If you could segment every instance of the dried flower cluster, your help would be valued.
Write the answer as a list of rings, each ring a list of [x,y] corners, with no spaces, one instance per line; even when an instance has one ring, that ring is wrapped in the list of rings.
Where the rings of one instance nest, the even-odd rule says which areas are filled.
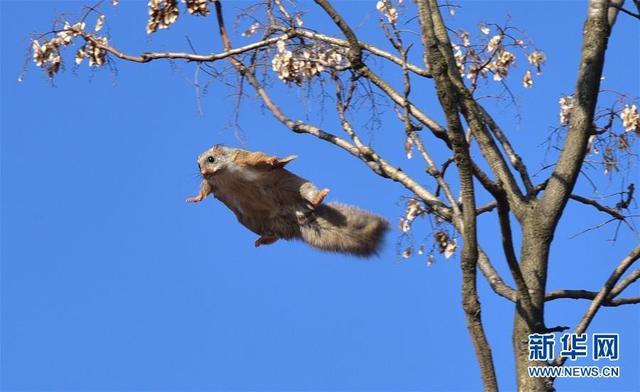
[[[99,32],[103,27],[104,25],[105,15],[100,15],[97,19],[96,24],[94,30],[95,32]]]
[[[153,33],[159,29],[166,29],[176,22],[179,16],[178,0],[149,0],[148,4],[149,12],[149,18],[147,24],[147,33],[149,34]],[[213,0],[182,0],[186,5],[188,13],[194,15],[206,16],[210,13],[209,4],[207,4]]]
[[[533,80],[531,72],[531,70],[527,70],[523,76],[523,80],[522,81],[523,87],[528,88],[532,87],[533,85]]]
[[[461,75],[472,81],[475,86],[479,77],[486,78],[492,73],[494,81],[503,81],[508,75],[510,69],[516,65],[516,54],[506,48],[511,47],[522,49],[527,48],[523,40],[506,36],[502,33],[488,37],[491,32],[490,27],[485,24],[480,24],[479,28],[483,36],[479,39],[480,43],[475,45],[471,42],[470,32],[464,31],[457,32],[459,44],[452,44],[454,58]],[[537,74],[541,74],[541,66],[547,60],[543,51],[533,51],[527,55],[529,63],[536,68]],[[531,69],[527,69],[523,75],[522,82],[525,88],[533,87],[533,79]]]
[[[461,41],[463,46],[467,48],[471,46],[470,36],[469,32],[465,31],[461,31],[459,34],[459,37]]]
[[[487,52],[493,52],[499,49],[501,46],[503,36],[499,34],[498,35],[494,35],[489,41],[486,48]]]
[[[148,34],[150,34],[160,29],[166,29],[178,19],[179,13],[177,5],[177,0],[149,0],[148,4],[149,10],[149,18],[146,29]]]
[[[546,55],[541,51],[535,51],[528,55],[528,60],[531,65],[535,66],[537,75],[540,75],[542,71],[541,70],[542,65],[546,62]]]
[[[411,230],[411,226],[414,220],[419,216],[426,212],[426,211],[417,200],[411,199],[407,204],[407,206],[404,217],[400,218],[400,228],[403,233],[407,233]]]
[[[398,17],[398,13],[389,0],[379,0],[376,5],[376,9],[384,15],[387,19],[389,23],[396,24]]]
[[[327,68],[336,67],[342,65],[344,61],[344,57],[337,48],[330,46],[321,46],[296,48],[292,50],[288,50],[284,41],[282,40],[277,42],[277,52],[272,61],[272,69],[277,73],[279,78],[287,83],[292,82],[300,84],[311,79]]]
[[[85,25],[83,22],[72,25],[65,23],[63,30],[57,33],[52,39],[43,41],[42,44],[37,40],[32,40],[32,46],[33,60],[37,66],[44,69],[50,77],[59,71],[62,61],[60,50],[63,46],[68,46],[75,38],[83,33]]]
[[[89,60],[89,66],[101,66],[105,64],[106,58],[106,51],[97,44],[108,45],[108,41],[106,37],[94,37],[93,40],[95,41],[88,41],[76,52],[75,61],[78,66],[86,56]]]
[[[444,230],[439,230],[433,233],[434,243],[427,257],[427,265],[432,265],[435,259],[433,253],[436,249],[439,253],[444,255],[448,259],[454,254],[457,248],[457,241],[453,238]],[[400,218],[399,228],[401,232],[406,234],[410,232],[414,221],[419,217],[428,213],[428,211],[421,202],[415,199],[411,199],[407,202],[404,216]],[[423,255],[426,253],[424,244],[420,245],[414,253],[415,244],[411,244],[402,251],[400,256],[404,259],[408,259],[415,253],[418,255]],[[436,219],[436,224],[442,223]]]
[[[457,247],[457,241],[449,236],[446,232],[442,231],[437,231],[439,232],[434,233],[434,239],[438,247],[438,251],[442,254],[444,254],[445,258],[450,258],[454,254]]]
[[[622,167],[629,168],[633,167],[637,160],[637,155],[633,151],[632,147],[640,135],[640,115],[635,104],[625,102],[627,97],[620,93],[618,99],[608,108],[601,108],[597,111],[592,126],[595,133],[588,139],[587,154],[591,156],[588,161],[591,167],[600,166],[603,170],[605,176],[621,171]],[[571,113],[576,104],[573,95],[560,98],[560,120],[562,126],[567,126],[571,119]],[[621,120],[623,131],[619,131],[619,124],[613,121],[617,118]]]
[[[186,4],[188,12],[192,15],[196,15],[207,16],[210,11],[208,5],[208,0],[183,0]]]
[[[499,49],[498,53],[495,60],[490,63],[489,67],[493,74],[493,79],[496,81],[501,81],[508,75],[509,67],[514,66],[516,58],[514,54],[503,49]]]
[[[625,131],[629,132],[634,131],[632,132],[640,133],[640,116],[637,111],[636,105],[625,105],[624,109],[621,112],[620,117],[623,123],[623,127]]]
[[[565,96],[560,98],[559,102],[560,106],[560,121],[561,125],[568,125],[571,115],[572,110],[574,105],[574,101],[573,96]]]

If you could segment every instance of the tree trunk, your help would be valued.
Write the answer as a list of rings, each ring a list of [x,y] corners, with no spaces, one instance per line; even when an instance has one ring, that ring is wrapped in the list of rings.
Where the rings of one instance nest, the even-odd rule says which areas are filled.
[[[532,216],[523,222],[523,239],[521,251],[521,263],[520,267],[531,297],[533,323],[529,324],[517,303],[515,311],[513,334],[513,340],[515,356],[518,391],[531,392],[554,391],[553,383],[550,379],[529,377],[528,366],[550,366],[544,361],[535,361],[529,360],[529,335],[535,333],[544,333],[544,331],[533,330],[533,325],[544,326],[544,299],[547,277],[547,268],[549,253],[549,248],[553,237],[550,231],[541,230],[541,224]]]

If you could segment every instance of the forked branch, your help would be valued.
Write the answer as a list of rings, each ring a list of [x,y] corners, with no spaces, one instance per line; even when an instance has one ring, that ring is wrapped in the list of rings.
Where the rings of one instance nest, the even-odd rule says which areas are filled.
[[[640,257],[640,245],[638,245],[622,260],[611,274],[600,291],[596,294],[589,307],[583,316],[576,328],[575,333],[579,335],[584,333],[601,307],[606,303],[609,296],[622,276]],[[566,360],[566,357],[559,356],[554,362],[554,365],[562,366]],[[631,283],[624,283],[627,285]],[[619,292],[622,290],[616,290]]]

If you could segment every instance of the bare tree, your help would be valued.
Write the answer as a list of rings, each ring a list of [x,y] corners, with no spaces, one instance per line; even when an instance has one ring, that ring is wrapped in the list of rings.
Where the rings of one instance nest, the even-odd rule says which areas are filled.
[[[339,34],[326,33],[332,29],[303,27],[304,14],[293,3],[277,0],[258,2],[235,16],[251,23],[242,36],[260,37],[249,44],[234,47],[228,30],[221,0],[183,0],[189,13],[205,17],[213,13],[224,51],[217,53],[151,52],[133,55],[120,49],[100,33],[105,22],[104,3],[87,8],[76,22],[57,21],[53,30],[33,38],[32,51],[35,63],[52,78],[62,69],[64,49],[76,43],[75,64],[88,60],[90,67],[111,65],[118,60],[140,63],[162,60],[182,60],[195,63],[197,70],[219,80],[234,77],[231,86],[242,100],[250,86],[266,109],[289,130],[299,134],[309,134],[342,150],[382,178],[397,182],[410,192],[406,215],[402,218],[401,231],[407,233],[418,216],[430,217],[435,227],[433,250],[448,257],[457,250],[456,237],[461,238],[462,303],[485,390],[498,390],[491,349],[485,334],[476,284],[478,269],[497,294],[514,303],[513,343],[519,391],[552,391],[554,379],[530,378],[526,369],[530,366],[562,366],[565,358],[559,357],[552,361],[529,361],[529,335],[569,329],[545,324],[545,302],[567,298],[592,301],[574,332],[582,334],[602,307],[640,303],[640,297],[623,297],[622,292],[640,277],[640,268],[627,272],[640,257],[640,246],[631,250],[608,277],[599,291],[577,290],[546,291],[550,250],[555,231],[569,201],[580,203],[608,216],[609,221],[633,228],[630,211],[633,204],[634,183],[618,194],[617,204],[607,206],[602,199],[573,193],[585,165],[602,165],[607,173],[615,170],[620,161],[633,157],[632,144],[640,133],[640,118],[632,99],[618,92],[616,101],[606,108],[597,107],[608,39],[619,11],[637,18],[639,13],[623,8],[624,0],[589,0],[585,19],[580,63],[574,93],[561,99],[561,125],[549,138],[549,144],[558,152],[554,161],[543,168],[551,171],[543,181],[536,183],[507,134],[481,104],[478,93],[491,78],[504,86],[517,54],[526,56],[530,66],[522,76],[523,85],[530,88],[546,59],[542,50],[529,51],[520,31],[510,26],[482,25],[480,38],[473,43],[468,32],[448,28],[441,10],[455,10],[454,4],[439,4],[434,0],[417,0],[412,5],[393,0],[379,0],[380,26],[393,50],[386,50],[358,38],[354,28],[328,0],[315,0],[317,12],[326,14]],[[377,100],[390,101],[404,136],[408,159],[416,150],[432,182],[406,172],[384,157],[374,145],[365,142],[351,118],[359,110],[374,110]],[[276,102],[271,91],[282,83],[301,89],[321,88],[324,94],[331,89],[335,95],[335,113],[343,130],[337,132],[287,114],[291,102]],[[506,284],[477,240],[477,216],[495,211],[500,227],[503,250],[515,287]],[[148,34],[177,22],[181,6],[176,0],[149,0]],[[412,87],[428,79],[436,93],[445,122],[441,124],[421,106],[424,100]],[[401,83],[392,83],[375,68],[381,63],[392,67],[402,78]],[[418,27],[416,36],[400,26],[399,19],[413,20]],[[415,244],[405,249],[402,255],[409,258],[415,246],[422,255],[425,247]],[[450,157],[438,163],[433,150],[449,152]],[[477,193],[490,196],[491,202],[478,206]],[[602,152],[602,161],[589,161],[595,148]],[[514,229],[522,244],[518,251],[513,244]],[[231,66],[223,70],[216,65],[222,60]],[[84,27],[94,19],[96,24],[92,30]],[[410,54],[421,53],[417,60]],[[512,227],[511,216],[518,222]]]

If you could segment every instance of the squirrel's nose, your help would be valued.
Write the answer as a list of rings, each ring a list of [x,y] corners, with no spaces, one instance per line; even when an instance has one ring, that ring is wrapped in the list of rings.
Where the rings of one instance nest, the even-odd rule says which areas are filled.
[[[210,170],[212,169],[202,168],[200,172],[203,177],[206,177],[211,176],[215,174],[217,170],[216,169]]]

